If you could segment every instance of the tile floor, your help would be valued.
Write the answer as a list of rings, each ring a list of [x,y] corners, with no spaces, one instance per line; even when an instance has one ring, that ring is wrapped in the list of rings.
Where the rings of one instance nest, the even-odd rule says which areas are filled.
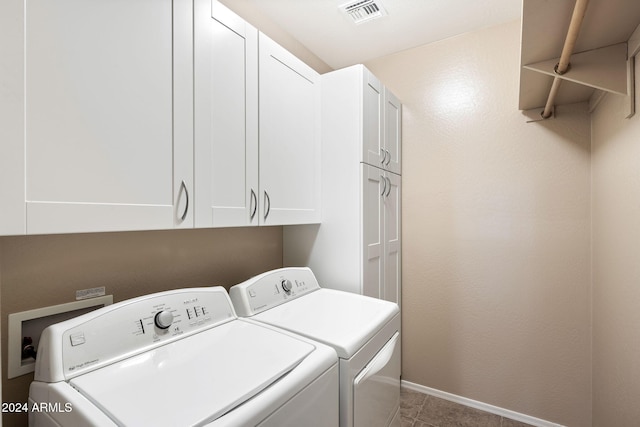
[[[421,393],[403,388],[401,392],[400,410],[402,427],[532,427],[532,426],[500,416]]]

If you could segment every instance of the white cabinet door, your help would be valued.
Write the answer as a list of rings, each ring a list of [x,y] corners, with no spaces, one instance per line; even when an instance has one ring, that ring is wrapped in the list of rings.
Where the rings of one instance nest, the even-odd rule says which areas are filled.
[[[383,163],[386,158],[384,150],[383,127],[383,87],[379,80],[368,70],[364,67],[361,67],[362,71],[363,96],[362,115],[362,141],[363,157],[362,161],[368,164],[379,167],[384,167]]]
[[[384,164],[385,169],[397,174],[401,174],[401,104],[397,97],[385,87],[384,92],[384,146],[386,157]]]
[[[320,81],[318,73],[283,48],[261,33],[259,37],[259,100],[260,204],[260,221],[266,225],[297,224],[319,222],[320,216]]]
[[[258,225],[258,62],[258,34],[256,29],[216,1],[206,0],[196,0],[194,7],[195,53],[195,181],[196,203],[195,222],[196,227],[223,227]]]
[[[187,155],[174,165],[174,153],[192,145],[189,123],[190,92],[182,94],[191,87],[189,64],[173,63],[173,57],[184,58],[190,42],[190,7],[188,1],[144,0],[133,2],[66,0],[55,1],[31,0],[25,3],[25,166],[26,232],[30,234],[167,228],[192,225],[188,208],[192,165],[182,161]],[[173,84],[177,94],[174,106]]]
[[[362,294],[377,298],[382,298],[384,290],[384,230],[383,226],[384,214],[384,196],[386,184],[383,170],[366,164],[362,164],[362,203],[361,207],[362,219],[362,236],[363,240],[362,249]]]
[[[362,294],[386,300],[400,304],[401,300],[401,176],[371,166],[362,164],[362,234],[363,238],[362,255],[363,272],[362,277]]]
[[[390,172],[385,172],[385,176],[386,185],[385,192],[383,197],[384,201],[384,274],[385,276],[383,290],[381,298],[401,305],[401,176]]]

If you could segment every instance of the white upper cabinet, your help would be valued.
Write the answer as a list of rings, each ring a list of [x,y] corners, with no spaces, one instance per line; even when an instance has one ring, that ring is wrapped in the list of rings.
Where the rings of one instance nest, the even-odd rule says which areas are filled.
[[[17,176],[16,186],[24,178],[22,203],[27,225],[20,231],[30,234],[171,228],[178,226],[192,227],[190,200],[192,196],[191,75],[190,61],[191,9],[189,1],[141,0],[133,2],[63,0],[55,1],[31,0],[25,3],[24,62],[24,132],[21,144],[24,150],[24,176]]]
[[[258,57],[258,34],[257,30],[216,1],[196,0],[194,5],[195,19],[194,23],[195,39],[194,62],[195,66],[195,188],[197,196],[195,200],[195,227],[218,227],[258,225]]]
[[[318,73],[262,33],[259,36],[259,100],[260,206],[260,221],[266,225],[298,224],[320,222],[320,156],[321,152],[320,129],[320,78]]]
[[[10,88],[0,100],[2,146],[0,152],[0,235],[89,232],[311,223],[320,221],[320,75],[215,0],[137,0],[131,3],[106,0],[28,0],[23,9],[11,8],[17,25],[0,27],[0,36],[8,54],[0,57],[3,87]]]
[[[195,5],[195,143],[196,227],[295,224],[318,222],[320,217],[320,101],[319,74],[243,20],[217,1],[197,0]]]

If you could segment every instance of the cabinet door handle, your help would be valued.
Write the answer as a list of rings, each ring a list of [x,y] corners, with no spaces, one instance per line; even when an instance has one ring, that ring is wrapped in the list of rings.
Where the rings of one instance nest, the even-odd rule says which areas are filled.
[[[386,197],[389,197],[392,186],[392,184],[390,178],[387,177],[385,178],[388,183],[386,195]]]
[[[386,160],[385,165],[389,165],[389,164],[391,160],[391,155],[389,151],[387,150],[385,150],[386,156],[385,154],[385,158]]]
[[[181,217],[180,217],[183,222],[186,218],[188,212],[189,204],[189,194],[184,180],[182,180],[181,183],[181,193],[183,190],[186,198],[186,203],[184,211]]]
[[[385,177],[381,175],[380,176],[380,177],[383,183],[383,190],[382,188],[381,196],[384,196],[386,192],[387,188],[387,182]]]
[[[250,206],[250,212],[251,210],[250,216],[250,220],[253,220],[256,214],[257,210],[257,198],[256,194],[253,189],[251,189]],[[252,206],[254,207],[252,209],[251,205]]]
[[[381,155],[383,156],[382,161],[381,159],[381,164],[385,164],[386,159],[387,155],[388,152],[382,148],[380,148]]]
[[[266,212],[265,210],[264,219],[266,220],[270,212],[270,198],[268,194],[265,189],[264,193],[265,197]]]

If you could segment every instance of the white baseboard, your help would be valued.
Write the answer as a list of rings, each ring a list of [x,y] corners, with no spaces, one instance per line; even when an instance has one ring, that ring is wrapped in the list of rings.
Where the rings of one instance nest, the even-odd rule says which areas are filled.
[[[400,383],[402,387],[463,405],[501,416],[537,427],[565,427],[565,426],[513,411],[453,394],[403,380]]]

